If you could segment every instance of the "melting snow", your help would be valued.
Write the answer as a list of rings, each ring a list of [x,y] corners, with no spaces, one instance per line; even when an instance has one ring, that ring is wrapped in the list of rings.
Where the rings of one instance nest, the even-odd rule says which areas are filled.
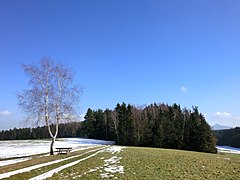
[[[120,165],[117,164],[120,164],[120,160],[123,158],[115,156],[114,156],[109,159],[104,160],[105,164],[104,165],[104,169],[105,173],[101,173],[100,175],[103,179],[104,178],[114,177],[113,173],[119,173],[123,174],[124,172],[124,167]]]
[[[69,143],[73,145],[73,144],[77,144],[77,145],[81,144],[82,145],[86,145],[88,146],[92,144],[93,145],[111,145],[115,143],[114,141],[108,141],[100,140],[92,139],[76,138],[68,138],[67,141]]]
[[[0,159],[15,157],[19,157],[17,159],[7,160],[0,161],[0,166],[26,161],[31,159],[31,157],[25,157],[28,156],[47,153],[49,152],[49,148],[51,141],[45,140],[15,140],[13,141],[0,141]],[[112,141],[106,141],[96,140],[77,138],[64,138],[58,139],[55,143],[54,147],[72,147],[74,151],[81,149],[87,149],[91,147],[94,147],[100,144],[106,145],[115,143]],[[121,158],[116,156],[111,159],[104,160],[105,163],[104,170],[107,174],[108,177],[112,177],[111,173],[120,172],[118,173],[123,173],[123,166],[117,166],[117,164]],[[75,158],[73,157],[67,158],[50,162],[36,165],[29,167],[13,171],[0,174],[0,179],[3,178],[9,177],[13,175],[25,172],[31,171],[31,170],[46,166],[63,161],[68,159]],[[50,177],[54,174],[64,169],[74,165],[84,160],[94,156],[98,153],[103,151],[101,150],[91,155],[60,167],[32,179],[40,179]],[[113,146],[106,149],[105,151],[109,152],[113,154],[121,152],[124,147]],[[88,173],[95,171],[95,169],[91,169]]]
[[[240,148],[236,148],[228,146],[217,146],[218,152],[231,153],[236,154],[240,154]]]
[[[4,166],[17,163],[26,161],[32,159],[31,157],[26,157],[28,158],[21,158],[9,160],[0,161],[0,167],[3,166]]]
[[[109,147],[107,150],[106,148],[106,152],[109,152],[113,154],[116,153],[120,153],[122,150],[123,149],[126,147],[116,146],[113,146]]]
[[[49,162],[36,165],[32,166],[17,170],[8,172],[6,173],[0,174],[0,179],[9,177],[13,175],[26,172],[36,169],[50,165],[54,164],[67,160],[82,156],[82,155],[87,153],[92,152],[99,150],[99,149],[95,150],[91,150],[87,152],[83,153],[79,155],[73,156],[66,158],[62,159]],[[46,177],[52,177],[51,173],[55,173],[55,169],[53,170],[48,172],[44,174],[43,173],[44,177],[44,178],[41,179],[45,179],[45,175]],[[67,168],[64,166],[71,167],[67,165],[69,164],[62,166],[58,168],[57,167],[56,173],[57,172],[61,171],[59,169],[63,170],[60,168],[63,167]],[[74,160],[73,164],[75,162]],[[102,149],[101,147],[100,149]],[[71,162],[70,164],[72,164]],[[51,175],[51,176],[48,176],[50,175]]]
[[[105,172],[100,174],[101,178],[110,178],[114,177],[113,173],[118,173],[123,174],[124,172],[124,166],[120,165],[120,161],[122,158],[123,157],[114,156],[112,157],[104,160],[105,164],[104,165],[104,170]],[[124,147],[116,146],[112,146],[108,148],[104,151],[114,154],[116,153],[117,155],[121,152],[123,148],[126,148]]]
[[[230,158],[224,158],[224,160],[230,160]]]
[[[101,152],[103,151],[101,150],[99,151],[97,151],[97,152],[86,157],[78,160],[59,167],[47,172],[36,177],[29,179],[32,180],[40,180],[48,178],[53,176],[54,173],[57,173],[61,171],[62,170],[75,165],[82,161],[83,161],[92,157],[96,155]]]
[[[29,156],[38,154],[49,153],[50,149],[50,145],[51,141],[45,140],[13,140],[9,141],[0,141],[0,159],[6,158],[17,157]],[[104,145],[108,144],[112,144],[115,142],[111,141],[106,141],[90,139],[76,138],[60,138],[55,142],[54,147],[71,147],[78,150],[83,147],[86,146],[95,146],[100,144]]]
[[[6,158],[17,157],[28,156],[37,154],[46,153],[49,151],[50,141],[42,140],[14,140],[12,141],[0,141],[0,158]]]
[[[75,176],[71,178],[74,179],[81,178],[82,176],[96,171],[100,172],[100,177],[103,178],[118,178],[113,174],[118,173],[123,174],[124,172],[124,166],[121,166],[120,164],[120,160],[123,158],[118,156],[120,152],[121,152],[124,147],[116,146],[111,146],[101,152],[108,152],[112,154],[114,154],[116,155],[108,159],[105,159],[105,157],[102,157],[99,159],[103,160],[104,164],[103,167],[96,167],[88,171],[83,173],[83,174],[78,175],[76,174],[72,174],[72,176]]]

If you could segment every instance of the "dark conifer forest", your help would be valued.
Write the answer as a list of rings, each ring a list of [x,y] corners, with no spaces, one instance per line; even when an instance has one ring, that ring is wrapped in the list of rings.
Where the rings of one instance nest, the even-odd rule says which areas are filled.
[[[104,110],[99,109],[97,110],[88,109],[84,121],[65,124],[60,124],[58,137],[80,137],[115,141],[117,145],[154,147],[179,149],[204,152],[215,153],[217,152],[216,147],[216,139],[209,125],[206,121],[203,115],[199,112],[197,107],[193,107],[192,110],[185,109],[181,109],[179,105],[173,104],[172,106],[164,104],[152,104],[147,106],[139,107],[124,103],[120,104],[117,104],[115,109],[113,110],[108,109]],[[39,127],[35,128],[26,128],[9,130],[0,132],[0,140],[29,139],[34,139],[49,138],[48,132],[46,127]]]
[[[18,128],[20,129],[15,128],[10,130],[0,131],[0,140],[18,140],[37,139],[41,139],[50,138],[50,136],[47,127],[45,126],[39,127],[39,126],[35,128]],[[76,137],[77,135],[77,131],[80,130],[81,123],[79,122],[73,122],[71,123],[63,124],[59,124],[59,131],[58,136],[59,138],[70,137]],[[55,125],[51,125],[51,129],[55,129]]]
[[[171,106],[163,104],[152,104],[148,106],[138,108],[129,104],[121,103],[123,104],[117,104],[116,108],[113,110],[106,109],[105,111],[99,109],[95,111],[89,108],[86,114],[85,119],[81,127],[80,135],[89,138],[94,138],[108,140],[115,140],[118,144],[123,145],[138,146],[155,147],[179,149],[216,153],[216,139],[210,127],[206,121],[203,115],[199,112],[197,107],[195,107],[191,110],[181,109],[179,105],[175,104]]]
[[[240,148],[240,127],[237,127],[233,129],[223,130],[218,130],[213,132],[215,133],[218,140],[217,144],[221,146],[230,146]]]

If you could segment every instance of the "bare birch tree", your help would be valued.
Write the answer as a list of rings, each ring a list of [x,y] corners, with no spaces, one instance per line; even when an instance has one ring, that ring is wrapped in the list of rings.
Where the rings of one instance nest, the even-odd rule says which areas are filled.
[[[22,68],[29,78],[29,84],[32,88],[29,90],[25,90],[20,94],[18,94],[18,105],[26,115],[27,119],[32,121],[36,121],[38,124],[42,122],[47,126],[49,134],[52,140],[50,147],[50,154],[53,155],[54,154],[53,147],[55,141],[58,134],[58,124],[64,121],[69,121],[77,118],[77,107],[79,100],[80,91],[79,87],[73,84],[73,73],[70,69],[65,66],[61,64],[55,64],[51,59],[47,58],[43,58],[40,62],[40,66],[22,64]],[[55,124],[55,130],[52,130],[50,126],[51,124]]]

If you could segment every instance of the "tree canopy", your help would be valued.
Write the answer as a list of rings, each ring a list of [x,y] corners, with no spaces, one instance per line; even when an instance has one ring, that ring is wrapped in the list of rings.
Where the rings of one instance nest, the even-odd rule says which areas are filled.
[[[206,121],[203,115],[199,112],[197,107],[193,107],[193,110],[181,109],[180,105],[174,104],[171,106],[163,104],[154,104],[144,107],[138,108],[129,104],[121,103],[123,104],[117,104],[115,109],[113,110],[106,109],[105,111],[99,109],[95,111],[89,108],[86,114],[85,119],[81,127],[80,135],[90,138],[109,140],[115,140],[118,144],[123,145],[143,146],[180,149],[205,152],[216,153],[216,139],[209,125]]]

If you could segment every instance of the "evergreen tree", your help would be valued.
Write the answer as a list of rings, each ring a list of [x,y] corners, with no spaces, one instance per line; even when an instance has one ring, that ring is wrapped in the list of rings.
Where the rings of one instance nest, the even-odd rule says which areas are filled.
[[[84,129],[83,129],[85,136],[89,138],[93,138],[94,137],[95,125],[95,119],[93,110],[89,108],[87,111],[87,112],[84,118],[85,119],[83,123],[83,125]]]
[[[127,135],[128,131],[127,133],[127,125],[128,127],[127,120],[127,108],[125,103],[122,103],[122,105],[118,104],[117,105],[115,109],[117,114],[118,123],[119,135],[119,144],[123,145],[127,145],[128,144],[127,141],[127,137],[128,139]]]

